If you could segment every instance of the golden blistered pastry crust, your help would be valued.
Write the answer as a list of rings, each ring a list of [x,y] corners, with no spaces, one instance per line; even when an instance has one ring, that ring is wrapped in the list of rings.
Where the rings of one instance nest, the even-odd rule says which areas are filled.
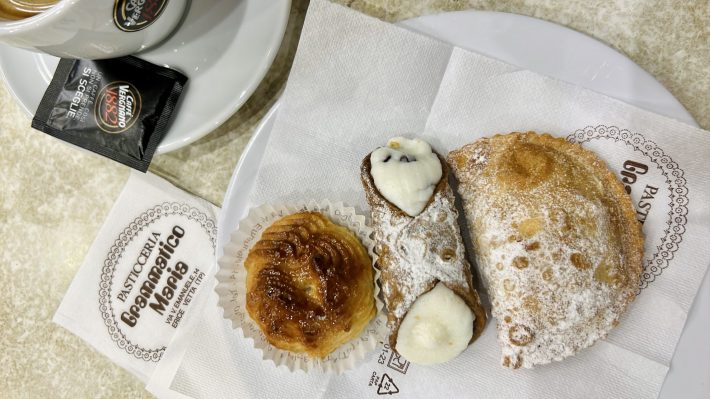
[[[616,177],[596,155],[580,146],[552,136],[528,132],[494,136],[476,141],[450,153],[449,160],[459,181],[458,190],[462,198],[479,268],[487,285],[492,304],[492,315],[496,317],[503,365],[511,368],[530,367],[567,357],[603,338],[617,323],[639,288],[644,249],[643,236],[631,200]]]
[[[414,217],[408,215],[383,197],[375,185],[371,172],[370,153],[361,162],[361,179],[372,215],[382,290],[387,308],[388,322],[390,328],[389,345],[395,350],[400,325],[416,299],[430,291],[440,282],[461,297],[475,315],[470,343],[476,340],[484,329],[487,319],[486,314],[474,285],[470,265],[466,258],[464,246],[458,223],[458,212],[455,207],[454,195],[448,181],[449,169],[444,159],[437,154],[441,162],[442,174],[427,205],[421,213]]]
[[[374,274],[371,261],[367,251],[354,234],[346,228],[333,223],[325,216],[316,212],[301,212],[280,218],[266,229],[259,240],[250,250],[245,263],[247,271],[247,309],[251,318],[255,321],[271,344],[278,348],[311,356],[323,358],[343,344],[359,335],[376,313],[374,294]]]

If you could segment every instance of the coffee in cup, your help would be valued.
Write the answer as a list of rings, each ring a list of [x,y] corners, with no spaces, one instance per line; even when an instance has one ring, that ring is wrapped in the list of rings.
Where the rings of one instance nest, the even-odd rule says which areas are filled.
[[[56,4],[60,0],[0,0],[0,19],[9,20],[18,20],[30,17],[38,14],[47,10]]]

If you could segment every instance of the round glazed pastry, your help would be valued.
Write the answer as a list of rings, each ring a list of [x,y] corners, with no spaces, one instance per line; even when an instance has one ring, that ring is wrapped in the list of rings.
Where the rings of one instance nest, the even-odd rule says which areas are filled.
[[[346,228],[333,223],[325,216],[317,212],[301,212],[283,217],[264,230],[261,237],[250,250],[244,265],[247,270],[247,311],[272,345],[278,348],[311,356],[323,358],[341,345],[358,336],[376,313],[374,294],[374,274],[369,255],[354,233]]]

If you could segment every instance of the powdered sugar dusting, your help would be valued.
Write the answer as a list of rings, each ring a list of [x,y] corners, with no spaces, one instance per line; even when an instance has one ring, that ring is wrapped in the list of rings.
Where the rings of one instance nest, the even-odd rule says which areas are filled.
[[[468,286],[464,267],[468,267],[460,237],[456,223],[457,214],[450,199],[441,192],[437,192],[431,204],[420,214],[413,218],[397,215],[386,208],[373,208],[372,216],[374,224],[379,227],[375,232],[375,240],[378,246],[385,245],[392,250],[387,252],[389,256],[388,273],[394,278],[383,281],[383,293],[389,297],[395,288],[403,294],[403,298],[391,310],[397,318],[403,317],[414,301],[422,294],[431,289],[431,282],[437,280],[449,285]]]
[[[476,259],[491,297],[493,316],[497,318],[503,365],[511,368],[530,367],[567,357],[605,337],[633,298],[640,274],[642,246],[627,245],[626,236],[641,238],[636,222],[623,220],[626,203],[619,204],[612,193],[617,187],[605,179],[611,172],[595,177],[587,167],[586,162],[598,162],[590,168],[606,167],[587,151],[578,159],[541,147],[549,141],[561,146],[560,140],[531,134],[500,136],[482,140],[450,154],[451,165],[460,183],[459,187],[476,251]]]
[[[442,176],[429,202],[420,214],[411,217],[390,203],[379,193],[369,172],[370,165],[368,156],[363,163],[362,179],[371,212],[376,244],[375,250],[379,256],[378,264],[381,270],[380,282],[388,311],[389,326],[391,330],[390,343],[394,346],[400,323],[414,302],[440,282],[453,291],[464,300],[474,313],[473,340],[479,335],[485,324],[486,316],[477,293],[473,287],[470,266],[465,257],[465,250],[457,221],[458,213],[454,205],[454,195],[448,183],[448,169],[442,158]]]

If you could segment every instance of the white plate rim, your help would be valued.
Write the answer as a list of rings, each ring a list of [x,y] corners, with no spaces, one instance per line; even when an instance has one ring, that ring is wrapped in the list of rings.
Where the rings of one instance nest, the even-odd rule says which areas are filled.
[[[222,247],[229,238],[229,232],[236,228],[237,224],[247,211],[247,198],[254,183],[255,171],[259,168],[263,152],[268,142],[268,136],[272,127],[280,105],[278,100],[257,127],[241,156],[232,176],[223,200],[222,211],[218,219],[218,233],[217,254],[218,258],[222,256]],[[689,385],[693,380],[690,374],[701,376],[703,371],[693,370],[692,354],[685,350],[681,357],[679,348],[688,345],[688,341],[693,341],[692,337],[700,337],[710,324],[710,305],[710,271],[704,279],[694,303],[689,312],[684,329],[671,362],[671,367],[659,394],[659,398],[672,398],[683,394],[687,397]],[[433,19],[455,15],[459,17],[474,13],[479,15],[514,19],[518,22],[532,20],[535,24],[550,25],[555,29],[605,47],[611,52],[626,59],[634,68],[636,73],[644,74],[658,85],[673,109],[665,110],[664,114],[694,126],[698,126],[689,113],[675,97],[649,74],[622,54],[591,37],[557,24],[521,15],[495,12],[466,10],[420,17],[402,22],[398,25],[415,30]],[[703,393],[702,382],[697,383],[691,388],[700,398]],[[527,65],[518,65],[530,69]],[[495,58],[492,54],[485,54]]]
[[[268,135],[280,105],[279,99],[261,120],[244,149],[230,179],[228,187],[223,198],[222,209],[218,223],[219,231],[234,230],[238,221],[245,213],[246,198],[253,184],[253,178],[260,162],[260,155],[255,159],[256,150],[263,151],[268,140]],[[650,78],[665,97],[672,109],[666,110],[665,114],[695,126],[698,126],[689,113],[672,94],[649,74],[626,56],[594,38],[558,24],[523,15],[492,11],[464,10],[423,16],[401,21],[397,25],[432,36],[440,40],[431,30],[427,32],[424,28],[429,28],[432,21],[449,18],[467,18],[471,16],[508,19],[516,23],[532,23],[552,29],[604,48],[611,54],[622,59],[634,68],[634,73],[642,74]],[[221,246],[229,237],[224,233],[218,238],[218,255]],[[533,70],[529,65],[519,65],[520,67]],[[234,203],[238,195],[239,200],[236,207]],[[495,58],[493,54],[484,54]],[[468,48],[472,51],[478,50]]]

